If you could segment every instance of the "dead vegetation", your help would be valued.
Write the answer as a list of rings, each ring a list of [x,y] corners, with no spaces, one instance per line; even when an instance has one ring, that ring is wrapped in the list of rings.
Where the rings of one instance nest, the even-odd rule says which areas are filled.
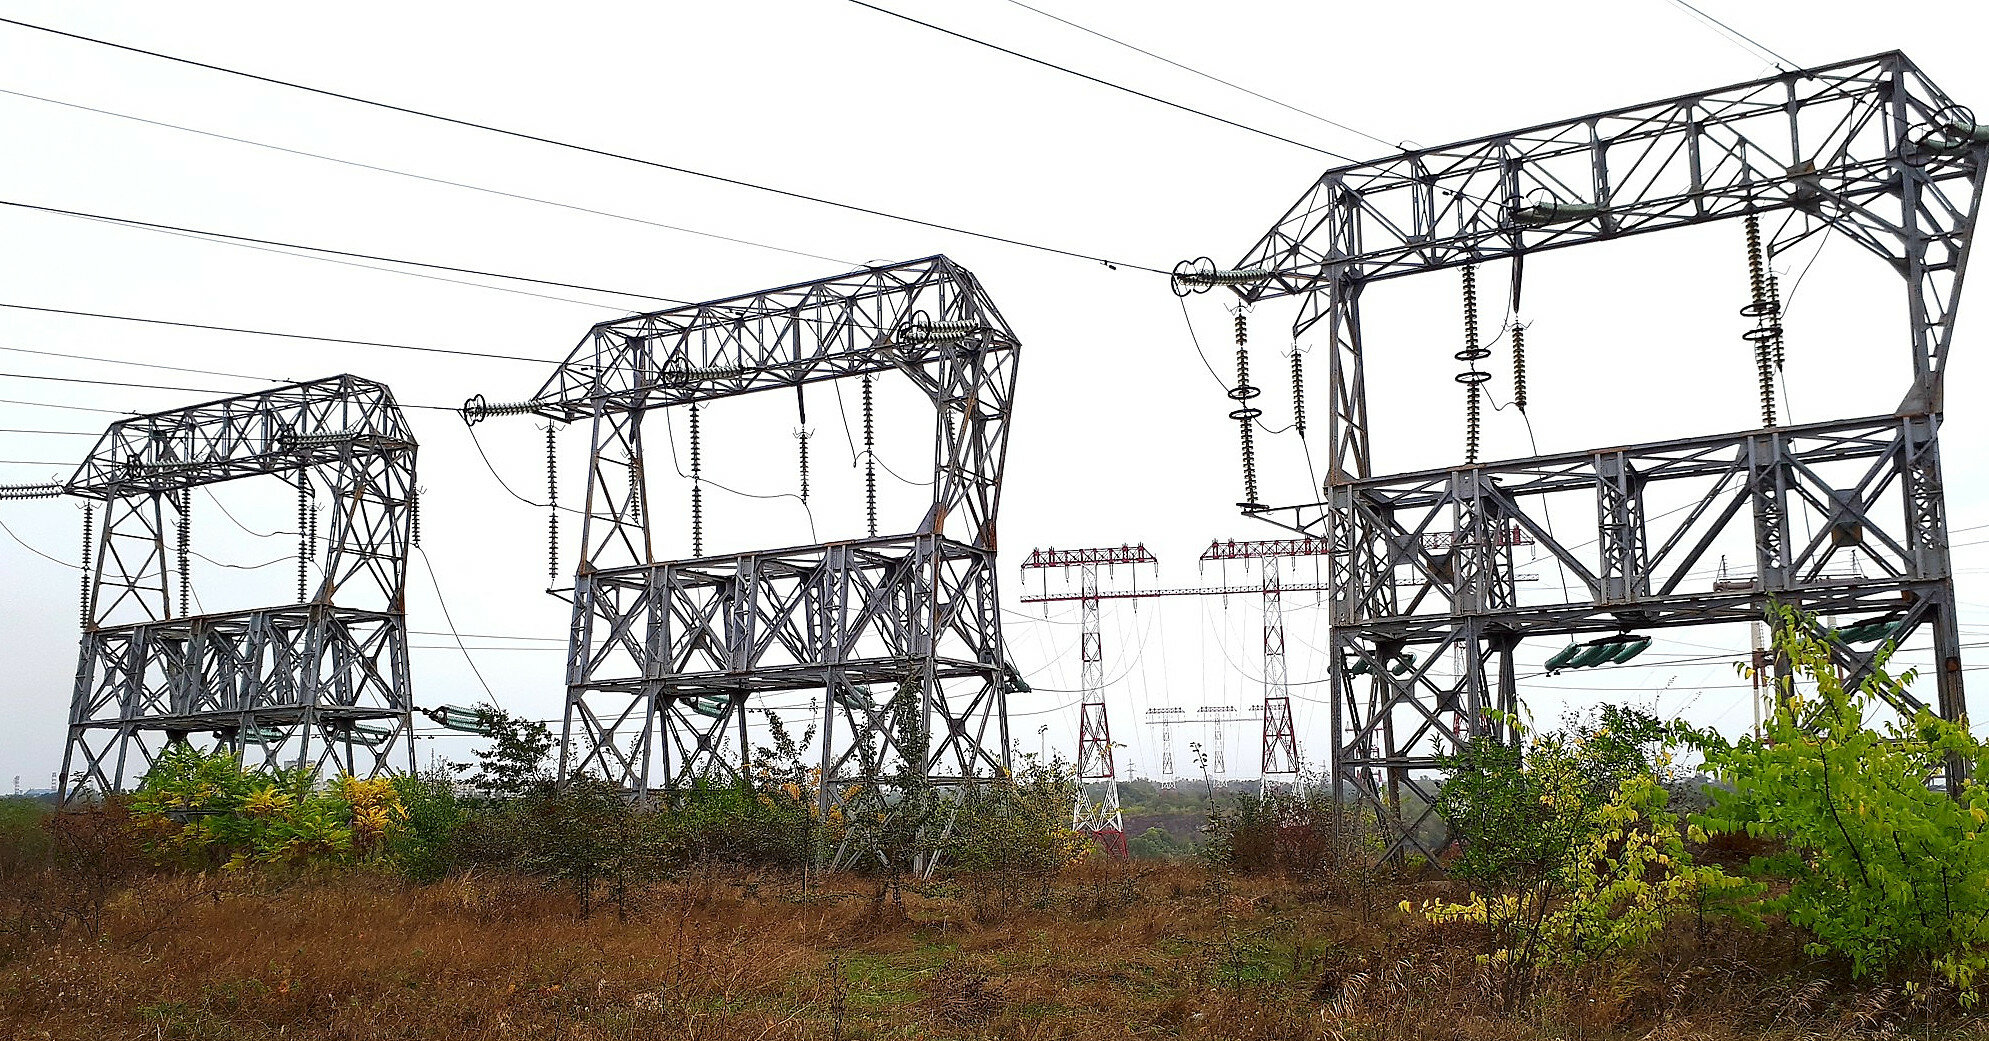
[[[1984,1021],[1920,1006],[1901,987],[1851,987],[1775,932],[1717,931],[1701,943],[1689,928],[1665,939],[1650,957],[1556,977],[1521,1014],[1498,1016],[1473,938],[1394,911],[1387,900],[1349,901],[1349,887],[1278,875],[1228,875],[1193,864],[1115,866],[1088,860],[1041,887],[962,877],[906,888],[900,905],[869,878],[706,869],[649,885],[626,916],[581,916],[573,897],[522,878],[474,873],[423,887],[369,872],[138,877],[110,895],[91,929],[76,923],[13,935],[0,971],[0,1036],[25,1039],[360,1038],[1152,1038],[1770,1038],[1989,1037]],[[13,889],[7,914],[23,914],[49,890]],[[1389,897],[1411,897],[1429,887],[1381,882]],[[1030,899],[987,900],[1002,889]]]

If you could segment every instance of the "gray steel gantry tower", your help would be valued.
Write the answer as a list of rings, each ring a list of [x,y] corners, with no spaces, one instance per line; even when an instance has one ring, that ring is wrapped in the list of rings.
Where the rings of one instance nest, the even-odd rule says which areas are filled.
[[[1411,790],[1428,805],[1437,754],[1482,733],[1510,737],[1491,711],[1516,704],[1515,650],[1522,640],[1760,619],[1770,600],[1825,615],[1872,614],[1898,622],[1898,637],[1931,630],[1938,714],[1960,720],[1965,706],[1938,444],[1943,380],[1968,247],[1982,198],[1989,133],[1897,51],[1328,170],[1231,270],[1200,263],[1176,268],[1177,293],[1227,285],[1246,302],[1299,297],[1298,336],[1321,330],[1329,367],[1328,470],[1320,503],[1245,511],[1331,545],[1332,699],[1335,776],[1397,828],[1389,854],[1434,850],[1399,812]],[[1360,297],[1376,281],[1773,211],[1794,211],[1883,259],[1904,280],[1911,379],[1894,413],[1383,476],[1372,472]],[[1575,578],[1565,602],[1519,604],[1512,581],[1509,531],[1518,526]],[[1754,582],[1710,588],[1690,574],[1723,535],[1753,547]],[[1556,538],[1544,518],[1550,500],[1595,516],[1595,527]],[[1832,633],[1833,654],[1855,684],[1869,671],[1873,656]],[[1439,679],[1431,667],[1459,648],[1461,675]],[[1867,577],[1830,566],[1849,552],[1877,574]],[[1422,535],[1452,532],[1450,552],[1431,552]]]
[[[561,776],[595,772],[639,795],[682,792],[698,780],[739,781],[749,756],[746,703],[756,694],[820,691],[821,811],[909,767],[934,786],[1004,775],[1009,767],[1008,684],[997,603],[996,520],[1019,343],[973,274],[942,255],[608,322],[594,328],[529,404],[466,407],[466,419],[517,411],[590,426],[591,448],[574,591]],[[645,416],[657,409],[886,372],[910,380],[933,404],[933,496],[927,511],[904,533],[772,550],[656,561],[643,469]],[[917,721],[917,747],[900,747],[907,718]]]
[[[166,745],[205,734],[252,765],[330,769],[366,777],[414,767],[404,590],[415,493],[416,443],[388,387],[358,377],[341,375],[114,422],[62,490],[104,505],[85,571],[84,625],[62,776],[63,800],[77,787],[116,791],[136,779]],[[328,512],[322,546],[300,546],[300,587],[307,558],[319,564],[319,580],[293,603],[242,611],[189,614],[188,530],[194,488],[260,475],[279,477],[298,491],[301,513]]]

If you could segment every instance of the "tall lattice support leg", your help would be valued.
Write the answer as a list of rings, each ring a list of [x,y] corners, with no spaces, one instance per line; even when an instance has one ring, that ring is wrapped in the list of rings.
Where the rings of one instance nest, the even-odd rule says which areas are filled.
[[[599,403],[589,421],[590,445],[574,584],[559,772],[562,781],[579,773],[598,776],[647,799],[652,787],[658,734],[669,711],[646,665],[657,638],[647,607],[669,590],[653,588],[648,576],[625,574],[623,570],[651,563],[651,521],[642,474],[642,412]],[[608,684],[596,682],[605,677],[632,677],[631,681]]]
[[[1277,560],[1267,557],[1262,560],[1262,622],[1264,693],[1263,698],[1260,773],[1262,794],[1268,795],[1273,786],[1288,788],[1295,793],[1298,782],[1299,760],[1296,735],[1291,713],[1285,651],[1285,637],[1282,607],[1282,585]]]
[[[1089,834],[1117,858],[1126,855],[1126,839],[1116,783],[1115,757],[1104,693],[1103,651],[1096,563],[1085,563],[1081,569],[1081,686],[1083,690],[1077,749],[1079,787],[1073,814],[1073,827]],[[1101,795],[1095,802],[1087,789],[1094,785],[1103,787]]]

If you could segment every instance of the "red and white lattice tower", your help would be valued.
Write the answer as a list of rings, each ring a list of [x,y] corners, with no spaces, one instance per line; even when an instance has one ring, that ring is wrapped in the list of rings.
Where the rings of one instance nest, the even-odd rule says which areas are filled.
[[[1200,557],[1201,563],[1239,561],[1247,568],[1253,560],[1262,564],[1262,672],[1264,685],[1261,726],[1261,787],[1267,793],[1275,786],[1297,790],[1300,764],[1295,727],[1291,713],[1282,609],[1283,585],[1279,570],[1280,562],[1307,557],[1320,558],[1327,554],[1327,542],[1317,539],[1212,542]]]
[[[1022,569],[1077,568],[1080,573],[1082,700],[1077,747],[1078,793],[1073,812],[1073,828],[1091,835],[1112,855],[1123,859],[1127,854],[1127,843],[1116,782],[1115,757],[1104,690],[1104,652],[1100,622],[1098,568],[1103,566],[1110,570],[1122,564],[1136,567],[1139,563],[1157,566],[1157,558],[1141,545],[1074,550],[1036,549],[1022,563]],[[1092,798],[1091,787],[1102,784],[1100,797]]]

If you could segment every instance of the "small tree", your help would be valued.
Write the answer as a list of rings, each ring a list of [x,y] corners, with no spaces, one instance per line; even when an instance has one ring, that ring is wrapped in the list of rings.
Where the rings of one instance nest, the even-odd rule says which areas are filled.
[[[1855,691],[1844,688],[1815,620],[1785,606],[1775,611],[1774,652],[1790,666],[1775,682],[1776,704],[1760,741],[1749,737],[1731,745],[1711,734],[1699,735],[1709,767],[1730,790],[1713,789],[1713,807],[1694,822],[1709,832],[1739,832],[1778,843],[1780,850],[1752,862],[1757,875],[1786,882],[1787,890],[1766,905],[1813,935],[1812,953],[1833,953],[1847,960],[1854,976],[1932,970],[1972,1006],[1989,964],[1989,806],[1989,789],[1978,778],[1947,794],[1928,787],[1951,758],[1974,764],[1977,777],[1989,764],[1989,749],[1965,727],[1920,710],[1910,721],[1873,729],[1864,720],[1881,700],[1910,704],[1911,670],[1893,678],[1884,669],[1894,647],[1881,646],[1870,675]]]
[[[478,726],[492,739],[490,747],[476,750],[477,763],[468,783],[477,792],[487,798],[515,798],[543,785],[548,778],[546,763],[556,743],[548,727],[540,722],[521,719],[494,705],[484,704],[476,708]]]
[[[1685,848],[1678,815],[1671,811],[1659,774],[1669,769],[1673,728],[1641,710],[1607,705],[1596,717],[1571,719],[1562,731],[1540,735],[1523,748],[1480,737],[1449,761],[1454,771],[1436,802],[1464,843],[1453,867],[1459,875],[1483,887],[1462,904],[1428,900],[1419,909],[1401,904],[1435,922],[1475,924],[1485,929],[1488,947],[1481,960],[1495,968],[1504,1006],[1513,1008],[1530,993],[1545,965],[1581,965],[1637,949],[1680,913],[1741,909],[1749,887],[1714,866],[1695,865]]]

